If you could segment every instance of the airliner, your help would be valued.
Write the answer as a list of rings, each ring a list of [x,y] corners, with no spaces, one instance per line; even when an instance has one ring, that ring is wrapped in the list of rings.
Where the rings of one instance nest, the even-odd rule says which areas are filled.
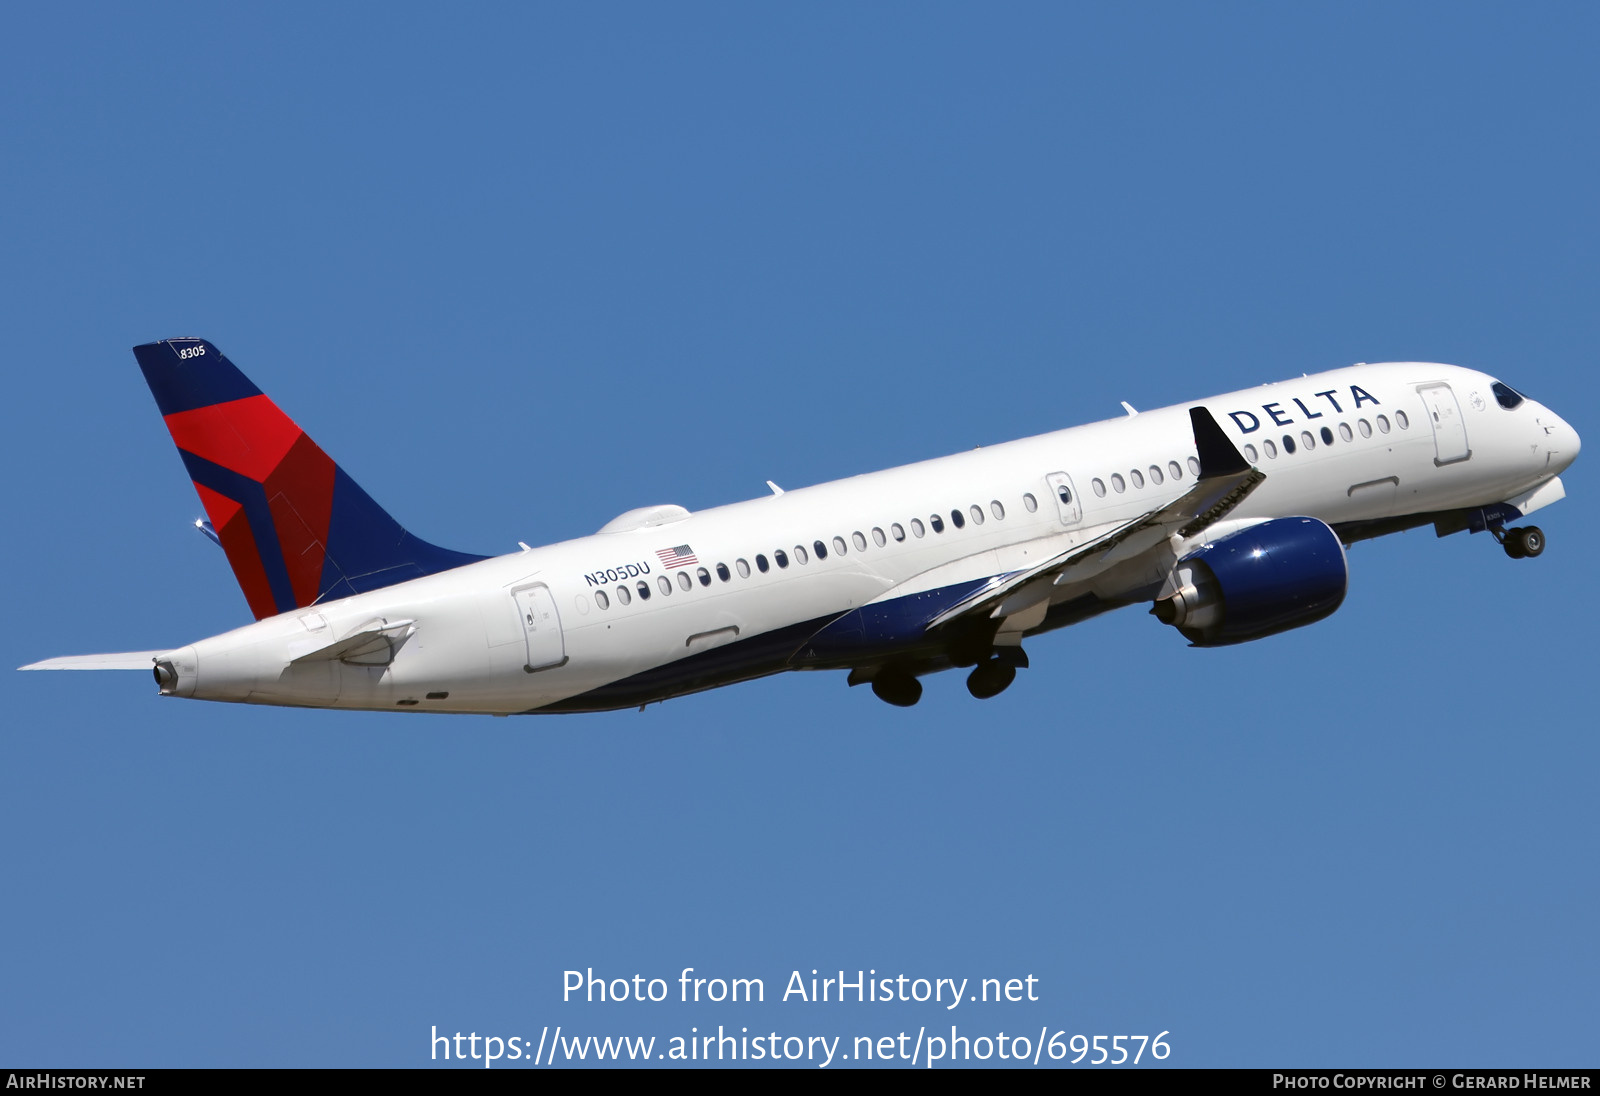
[[[256,622],[176,649],[54,658],[21,668],[151,670],[162,696],[303,707],[493,714],[592,712],[634,707],[790,670],[835,670],[894,706],[917,704],[924,675],[961,667],[972,697],[991,698],[1013,684],[1031,638],[1117,608],[1139,604],[1197,648],[1254,641],[1325,619],[1341,605],[1348,585],[1347,547],[1355,542],[1431,524],[1438,535],[1487,532],[1513,559],[1537,558],[1546,546],[1540,528],[1509,524],[1565,497],[1560,475],[1580,453],[1579,434],[1554,412],[1497,379],[1465,367],[1413,362],[1356,365],[1142,413],[1125,404],[1122,417],[819,485],[694,512],[670,503],[625,511],[590,536],[492,557],[441,548],[407,532],[209,341],[176,337],[133,350],[207,516],[196,524],[224,550]]]

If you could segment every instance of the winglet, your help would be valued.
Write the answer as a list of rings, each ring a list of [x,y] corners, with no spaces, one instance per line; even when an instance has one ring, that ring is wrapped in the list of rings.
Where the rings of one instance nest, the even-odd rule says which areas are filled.
[[[1218,476],[1233,475],[1250,470],[1250,465],[1214,419],[1209,410],[1203,407],[1194,407],[1189,410],[1200,467],[1200,478],[1213,478]]]

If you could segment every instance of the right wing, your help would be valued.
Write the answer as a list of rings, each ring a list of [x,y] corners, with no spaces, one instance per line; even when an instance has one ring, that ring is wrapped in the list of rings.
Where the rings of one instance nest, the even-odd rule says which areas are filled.
[[[960,618],[985,617],[1000,619],[1037,603],[1048,595],[1050,588],[1088,577],[1114,564],[1130,559],[1167,541],[1174,533],[1189,538],[1220,520],[1235,508],[1267,477],[1248,463],[1203,406],[1189,409],[1201,468],[1197,483],[1175,500],[1030,567],[997,579],[932,618],[925,627],[928,631]]]

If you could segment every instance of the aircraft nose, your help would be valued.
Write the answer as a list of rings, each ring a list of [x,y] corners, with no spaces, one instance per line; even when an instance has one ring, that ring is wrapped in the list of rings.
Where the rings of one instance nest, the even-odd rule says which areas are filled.
[[[1576,430],[1558,415],[1545,408],[1545,414],[1539,417],[1546,436],[1544,440],[1549,456],[1549,461],[1555,472],[1563,471],[1573,463],[1581,450],[1581,440]]]

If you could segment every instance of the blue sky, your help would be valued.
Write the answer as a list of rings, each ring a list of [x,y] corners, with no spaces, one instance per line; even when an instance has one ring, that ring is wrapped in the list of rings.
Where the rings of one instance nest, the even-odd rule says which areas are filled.
[[[1363,360],[1432,359],[1486,369],[1549,404],[1593,440],[1596,400],[1598,15],[1584,5],[639,5],[551,6],[33,6],[10,11],[0,90],[0,276],[11,361],[5,414],[7,666],[59,654],[179,645],[249,620],[222,554],[187,526],[201,513],[128,348],[175,334],[209,337],[417,535],[462,550],[493,552],[590,533],[622,509],[664,501],[705,507],[1044,431]],[[1599,971],[1591,569],[1597,526],[1587,462],[1578,461],[1564,502],[1537,517],[1551,541],[1542,559],[1513,563],[1487,538],[1413,532],[1356,546],[1349,599],[1328,622],[1244,647],[1200,652],[1135,609],[1037,639],[1015,687],[980,704],[948,673],[904,712],[831,675],[786,675],[629,713],[511,720],[288,711],[160,700],[144,674],[14,675],[1,749],[0,1063],[27,1066],[428,1065],[430,1033],[688,1036],[691,1028],[854,1038],[960,1027],[960,1033],[1169,1034],[1173,1065],[1593,1065]],[[961,1007],[781,1002],[791,971],[1037,980],[1039,1001]],[[562,1003],[562,971],[591,967],[608,977],[762,977],[761,1005]]]

